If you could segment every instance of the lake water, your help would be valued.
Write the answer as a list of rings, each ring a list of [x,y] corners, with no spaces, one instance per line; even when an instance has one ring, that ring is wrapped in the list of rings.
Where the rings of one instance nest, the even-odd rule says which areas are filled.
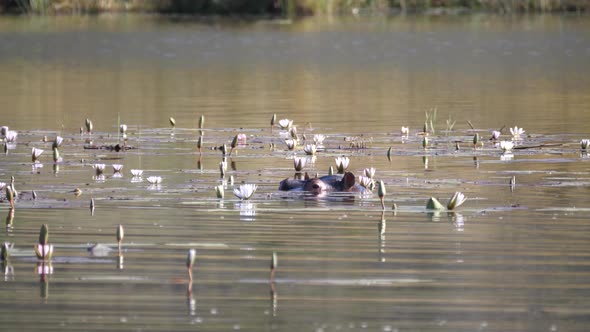
[[[0,181],[8,182],[13,174],[20,194],[11,225],[0,232],[0,240],[16,244],[0,286],[0,327],[9,330],[213,330],[342,331],[586,331],[590,318],[590,204],[590,159],[580,151],[580,138],[590,138],[590,18],[582,16],[349,17],[275,21],[214,20],[156,16],[106,15],[95,17],[0,17],[0,123],[18,131],[17,144],[0,157]],[[269,125],[273,113],[292,120],[309,144],[314,134],[326,134],[325,147],[305,169],[311,174],[325,175],[337,156],[350,156],[350,170],[359,176],[365,167],[374,167],[387,189],[384,213],[376,193],[365,198],[309,200],[278,192],[278,182],[293,175],[293,155],[304,156],[303,150],[288,151],[283,141],[287,133]],[[39,276],[33,248],[42,224],[47,222],[55,249],[51,274]],[[505,156],[487,138],[505,125],[501,140],[512,140],[508,127],[520,126],[526,130],[512,155]],[[426,211],[426,201],[433,195],[444,203],[457,190],[469,198],[455,213]],[[229,143],[238,132],[248,137],[231,157],[225,179],[220,178],[221,151],[210,148]],[[90,139],[97,146],[119,143],[118,123],[128,124],[128,145],[136,148],[123,153],[84,149]],[[422,129],[426,111],[437,108],[437,122],[427,150],[422,149]],[[230,192],[241,183],[255,183],[259,187],[252,200],[240,202]],[[189,293],[185,262],[188,248],[198,249],[192,289]],[[58,134],[66,138],[60,150],[64,161],[53,165],[50,141]],[[85,248],[98,242],[115,249],[105,256],[90,255]],[[268,284],[271,252],[277,252],[279,264],[274,285]],[[205,115],[203,155],[197,153],[198,119]],[[125,226],[122,261],[117,257],[116,225]],[[31,147],[46,149],[35,168],[31,162]],[[79,135],[86,118],[92,119],[95,133]],[[105,179],[95,177],[94,163],[106,163]],[[214,186],[225,184],[225,199],[216,199]],[[0,205],[0,218],[11,218],[7,201]],[[472,149],[473,134],[479,133],[485,145]],[[161,186],[148,185],[147,176],[162,176]],[[131,178],[130,169],[144,169],[142,181]],[[111,164],[124,164],[122,177],[114,176]],[[445,130],[448,117],[457,122],[452,131]],[[410,126],[410,136],[401,137],[400,126]],[[92,197],[97,207],[92,216],[88,207]],[[509,182],[513,175],[517,182],[512,192]],[[176,129],[171,128],[168,118],[175,117]]]

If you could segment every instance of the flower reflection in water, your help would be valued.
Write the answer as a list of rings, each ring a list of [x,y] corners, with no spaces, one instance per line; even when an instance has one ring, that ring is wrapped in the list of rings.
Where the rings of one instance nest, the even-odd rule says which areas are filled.
[[[239,209],[240,213],[240,219],[242,220],[249,221],[253,221],[255,220],[256,212],[256,204],[249,201],[239,201],[233,206],[238,209]]]

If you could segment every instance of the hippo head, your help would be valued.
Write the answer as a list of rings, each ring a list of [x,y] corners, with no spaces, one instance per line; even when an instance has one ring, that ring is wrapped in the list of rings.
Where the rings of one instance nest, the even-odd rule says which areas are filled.
[[[303,186],[303,190],[313,195],[320,195],[324,193],[331,192],[345,192],[350,191],[354,188],[355,182],[355,177],[353,173],[347,171],[344,175],[341,180],[333,181],[331,177],[315,178],[307,180]]]

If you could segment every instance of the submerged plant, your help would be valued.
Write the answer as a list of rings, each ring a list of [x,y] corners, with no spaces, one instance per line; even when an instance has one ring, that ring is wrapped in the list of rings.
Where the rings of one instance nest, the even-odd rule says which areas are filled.
[[[253,195],[257,188],[257,184],[244,184],[239,186],[239,188],[234,188],[233,192],[235,196],[241,199],[242,200],[246,200],[250,199]]]
[[[463,193],[461,192],[455,192],[448,202],[447,207],[448,210],[453,210],[463,204],[467,199]]]

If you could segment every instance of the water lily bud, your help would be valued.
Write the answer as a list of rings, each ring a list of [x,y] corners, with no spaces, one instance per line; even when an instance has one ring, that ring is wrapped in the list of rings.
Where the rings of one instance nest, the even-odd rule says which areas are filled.
[[[332,176],[330,175],[334,175],[334,168],[331,166],[330,166],[328,174],[328,175]]]
[[[58,162],[60,159],[60,154],[58,149],[56,148],[54,148],[53,151],[53,158],[54,162]]]
[[[445,206],[440,203],[436,198],[432,197],[431,197],[427,203],[426,208],[426,209],[433,210],[445,210]]]
[[[9,259],[10,251],[11,247],[9,242],[5,242],[1,245],[0,252],[0,260],[4,262],[5,262]]]
[[[392,162],[391,161],[392,146],[391,148],[390,146],[387,152],[387,155],[388,161]]]
[[[276,112],[271,118],[270,123],[271,127],[273,127],[275,125],[277,117]]]
[[[47,224],[43,224],[40,230],[39,239],[39,244],[46,245],[48,242],[48,237],[49,235],[48,230],[48,226]]]
[[[188,269],[192,269],[196,260],[196,250],[194,249],[190,249],[187,256],[186,265]]]
[[[278,259],[277,254],[278,253],[274,252],[272,254],[270,265],[271,270],[274,270],[278,268]]]
[[[234,149],[237,145],[238,139],[238,135],[235,135],[231,143],[231,149]]]
[[[425,122],[423,128],[423,133],[424,133],[426,134],[428,130],[428,127],[427,122]]]
[[[426,149],[428,145],[428,139],[425,135],[422,142],[422,145],[425,150]]]
[[[219,185],[215,187],[216,194],[217,198],[222,199],[224,198],[224,190],[223,185]]]
[[[117,237],[117,241],[120,242],[123,240],[124,236],[124,229],[122,225],[120,223],[117,228],[116,237]]]
[[[93,130],[93,124],[91,120],[87,118],[86,117],[85,123],[87,131],[87,132],[91,133]]]
[[[222,145],[222,146],[221,150],[223,155],[225,156],[227,153],[227,147],[225,143]]]
[[[204,123],[205,119],[204,115],[201,115],[199,119],[199,127],[201,130],[204,126]]]
[[[378,192],[379,197],[382,198],[386,195],[386,189],[383,181],[379,181]]]
[[[171,118],[170,116],[169,121],[172,127],[175,127],[176,123],[175,119],[172,117]]]
[[[480,134],[476,133],[473,138],[473,142],[474,146],[478,144],[480,140],[479,135]]]

